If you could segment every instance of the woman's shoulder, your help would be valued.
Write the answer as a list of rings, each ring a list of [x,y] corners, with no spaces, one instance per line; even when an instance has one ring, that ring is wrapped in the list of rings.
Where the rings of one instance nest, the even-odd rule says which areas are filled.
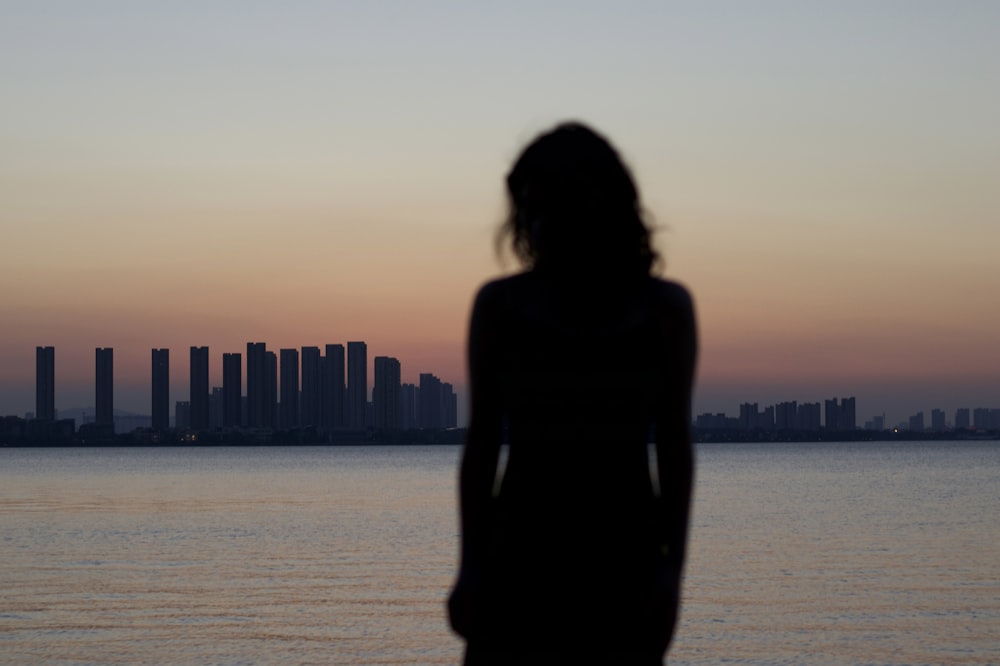
[[[477,305],[488,306],[499,306],[534,301],[546,290],[542,280],[531,271],[527,271],[490,280],[479,287],[475,300]],[[693,299],[688,289],[681,282],[650,276],[648,280],[649,289],[647,293],[651,294],[654,304],[665,308],[693,310]]]
[[[522,295],[531,291],[531,275],[528,271],[490,280],[480,286],[476,293],[475,305],[485,307],[497,307],[510,302],[520,300]]]
[[[681,283],[675,281],[654,277],[650,277],[650,284],[651,286],[650,291],[656,304],[666,307],[689,310],[693,310],[694,306],[692,297],[688,289]]]

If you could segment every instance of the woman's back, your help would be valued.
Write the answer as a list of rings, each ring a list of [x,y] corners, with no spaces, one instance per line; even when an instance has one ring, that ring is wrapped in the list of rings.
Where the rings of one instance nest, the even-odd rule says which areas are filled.
[[[676,375],[679,361],[669,356],[680,352],[681,345],[672,343],[671,323],[685,318],[686,294],[678,285],[651,278],[611,293],[569,284],[554,284],[531,271],[497,282],[486,289],[497,291],[498,324],[492,329],[498,344],[489,352],[495,360],[510,449],[499,500],[508,501],[573,496],[579,502],[600,494],[605,502],[652,498],[647,449],[658,406],[666,401],[671,375]]]
[[[691,305],[684,288],[650,277],[612,289],[554,281],[532,271],[485,285],[477,299],[473,326],[480,330],[474,363],[495,392],[490,399],[505,422],[508,457],[494,502],[488,554],[490,579],[486,584],[490,623],[500,637],[531,636],[534,627],[558,643],[585,625],[612,635],[657,635],[646,623],[658,617],[648,611],[654,581],[667,564],[663,550],[667,529],[651,478],[648,446],[674,394],[687,383],[684,331],[690,331]]]

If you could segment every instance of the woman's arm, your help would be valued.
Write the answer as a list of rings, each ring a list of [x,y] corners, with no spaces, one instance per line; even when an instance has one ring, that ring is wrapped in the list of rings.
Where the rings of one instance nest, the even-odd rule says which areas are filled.
[[[489,547],[493,499],[492,495],[502,440],[502,411],[500,403],[500,378],[497,373],[500,327],[500,301],[499,284],[493,283],[482,288],[476,298],[471,316],[468,340],[468,355],[470,402],[470,421],[460,469],[459,487],[462,540],[462,570],[466,571],[479,565]]]
[[[672,292],[667,317],[667,344],[666,357],[672,361],[668,365],[668,395],[658,415],[656,432],[657,468],[660,490],[660,518],[668,562],[679,569],[684,563],[694,470],[691,424],[692,393],[697,353],[697,335],[693,303],[687,291],[678,285],[670,285]]]

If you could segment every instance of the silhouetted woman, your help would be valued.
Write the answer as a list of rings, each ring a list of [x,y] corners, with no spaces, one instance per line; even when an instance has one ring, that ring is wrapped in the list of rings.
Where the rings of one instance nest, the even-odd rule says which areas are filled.
[[[690,429],[691,396],[697,337],[692,302],[683,286],[650,276],[655,259],[633,180],[611,144],[584,125],[569,122],[539,137],[523,151],[507,178],[511,212],[502,230],[526,271],[485,285],[477,295],[471,318],[468,347],[472,414],[460,472],[462,544],[460,574],[448,604],[453,628],[467,640],[466,664],[557,663],[661,664],[675,626],[685,548],[693,469]],[[650,462],[648,442],[655,442],[655,465]],[[505,465],[500,454],[505,442],[508,447]]]

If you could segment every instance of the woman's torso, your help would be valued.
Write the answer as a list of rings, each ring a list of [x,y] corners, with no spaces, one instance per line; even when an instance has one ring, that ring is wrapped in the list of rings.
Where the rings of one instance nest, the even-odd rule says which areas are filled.
[[[648,443],[657,403],[664,400],[664,375],[667,371],[661,291],[669,284],[652,278],[610,290],[549,283],[530,272],[507,280],[508,295],[502,322],[505,347],[501,352],[502,402],[506,422],[509,451],[498,498],[509,539],[521,539],[530,544],[585,539],[599,544],[592,549],[617,553],[651,547],[654,493],[650,478]]]

